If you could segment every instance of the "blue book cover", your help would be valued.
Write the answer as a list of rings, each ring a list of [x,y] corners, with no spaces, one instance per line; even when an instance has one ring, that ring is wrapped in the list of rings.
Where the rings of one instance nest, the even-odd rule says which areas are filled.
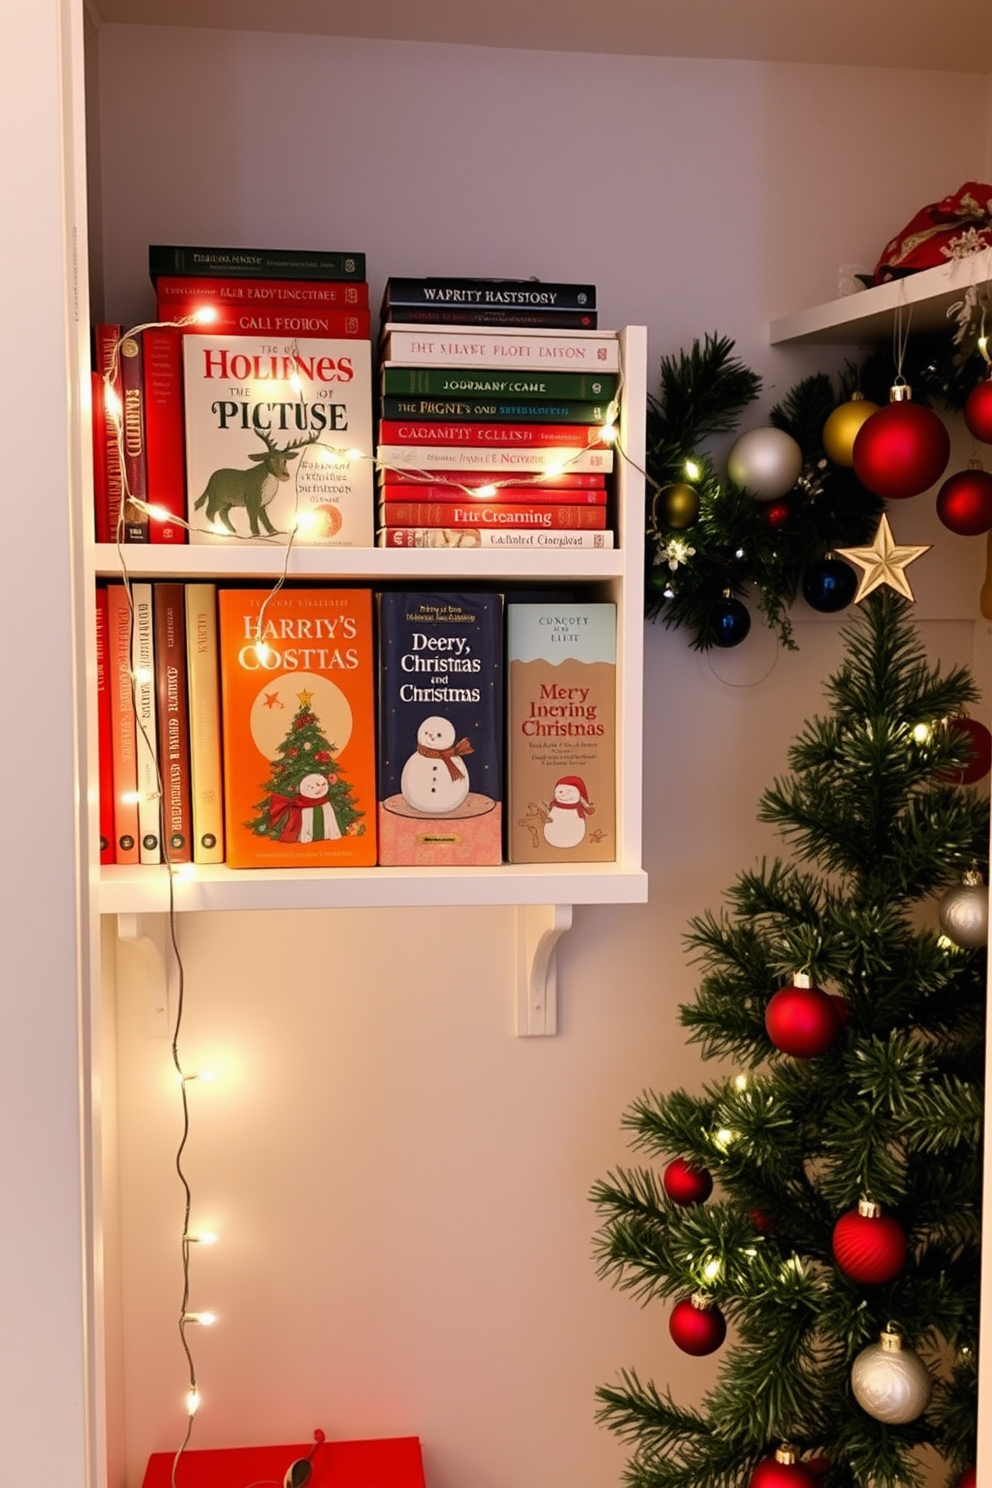
[[[503,602],[495,593],[382,592],[379,597],[379,861],[384,866],[495,865],[502,862]]]

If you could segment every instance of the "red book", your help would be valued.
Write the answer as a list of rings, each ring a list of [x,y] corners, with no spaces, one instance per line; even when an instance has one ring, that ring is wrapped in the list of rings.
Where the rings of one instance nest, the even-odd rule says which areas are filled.
[[[379,443],[394,446],[435,444],[449,448],[462,445],[468,448],[505,447],[561,448],[580,449],[605,447],[600,425],[476,423],[457,421],[393,420],[382,419],[379,425]]]
[[[380,506],[380,523],[387,527],[476,527],[488,529],[538,528],[591,530],[606,528],[605,507],[529,503],[505,504],[496,502],[467,499],[464,503],[430,503],[406,502],[384,503]]]
[[[187,863],[191,861],[192,834],[189,720],[186,674],[185,586],[178,582],[153,584],[154,658],[158,747],[158,769],[161,782],[165,855],[170,863]]]
[[[97,720],[98,724],[99,804],[100,864],[115,863],[114,834],[113,756],[112,739],[109,643],[108,630],[108,596],[105,588],[98,588],[96,593]]]
[[[366,309],[306,307],[282,303],[258,306],[229,301],[210,301],[209,308],[216,312],[215,318],[207,322],[187,325],[182,328],[187,332],[216,335],[272,336],[292,339],[296,337],[331,339],[370,339],[370,312]],[[174,322],[192,316],[204,307],[204,302],[191,299],[166,303],[158,302],[159,319]]]
[[[384,483],[380,489],[380,501],[387,503],[402,502],[406,503],[417,502],[470,503],[476,500],[483,502],[504,504],[549,503],[563,503],[562,490],[535,484],[528,486],[498,486],[491,492],[487,486],[471,487],[472,492],[478,490],[479,496],[470,495],[455,485],[425,484],[412,491],[410,484]],[[567,495],[567,505],[606,505],[607,494],[604,486],[570,490]]]
[[[120,410],[120,369],[115,350],[123,328],[118,324],[101,323],[94,326],[94,364],[101,383],[99,411],[94,401],[94,418],[99,414],[101,422],[94,432],[102,474],[96,485],[102,499],[95,512],[96,538],[98,542],[111,543],[117,541],[122,495],[122,473],[120,440],[112,408],[108,404],[107,378],[111,377],[110,386]]]
[[[149,539],[149,524],[147,510],[140,503],[147,503],[147,465],[145,454],[144,386],[142,347],[140,336],[125,336],[120,343],[119,352],[123,427],[122,452],[124,476],[124,540],[129,543],[147,543]]]
[[[241,306],[259,307],[277,304],[298,309],[368,309],[368,285],[365,281],[346,282],[267,279],[242,279],[183,276],[160,276],[155,283],[159,311],[187,301],[209,303],[226,302]]]
[[[168,515],[150,517],[149,532],[152,543],[183,544],[187,539],[183,523],[186,513],[184,419],[181,331],[172,327],[153,327],[142,331],[144,382],[145,444],[148,501]]]
[[[94,506],[94,534],[97,540],[106,541],[107,537],[101,534],[101,528],[106,525],[108,508],[107,503],[107,475],[105,455],[105,415],[103,398],[104,390],[103,379],[95,369],[91,373],[91,410]]]
[[[112,760],[112,774],[115,863],[137,864],[139,859],[137,788],[137,735],[132,678],[132,654],[131,649],[132,615],[127,593],[124,584],[114,583],[107,587],[108,617],[108,643]]]
[[[494,483],[494,472],[480,470],[459,472],[443,471],[420,471],[387,470],[379,472],[380,481],[387,485],[421,486],[430,484],[469,487],[487,486]],[[602,472],[567,472],[543,478],[535,471],[531,477],[524,476],[515,483],[532,490],[531,479],[535,486],[550,490],[569,490],[605,487],[606,475]]]

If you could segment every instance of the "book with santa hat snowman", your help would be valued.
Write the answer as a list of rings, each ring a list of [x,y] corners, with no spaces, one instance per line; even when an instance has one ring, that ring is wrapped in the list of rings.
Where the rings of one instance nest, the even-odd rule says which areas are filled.
[[[616,854],[615,800],[616,788],[616,607],[611,603],[568,602],[553,604],[524,602],[507,605],[508,821],[508,857],[514,863],[615,861]]]

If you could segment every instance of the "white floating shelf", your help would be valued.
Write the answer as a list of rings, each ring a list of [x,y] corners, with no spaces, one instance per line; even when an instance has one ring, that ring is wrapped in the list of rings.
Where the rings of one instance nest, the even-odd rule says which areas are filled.
[[[912,314],[907,327],[911,333],[942,331],[956,328],[953,319],[948,320],[948,309],[962,299],[969,286],[986,284],[992,277],[992,250],[988,250],[846,296],[774,321],[770,325],[770,344],[777,345],[790,343],[853,344],[880,342],[891,336],[896,312],[901,307]]]

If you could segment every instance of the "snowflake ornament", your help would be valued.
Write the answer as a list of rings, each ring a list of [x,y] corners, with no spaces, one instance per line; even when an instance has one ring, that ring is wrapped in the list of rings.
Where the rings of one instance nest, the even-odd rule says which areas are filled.
[[[684,565],[697,551],[683,537],[671,537],[666,543],[658,548],[657,555],[657,564],[666,563],[670,571],[675,572],[680,565]]]

